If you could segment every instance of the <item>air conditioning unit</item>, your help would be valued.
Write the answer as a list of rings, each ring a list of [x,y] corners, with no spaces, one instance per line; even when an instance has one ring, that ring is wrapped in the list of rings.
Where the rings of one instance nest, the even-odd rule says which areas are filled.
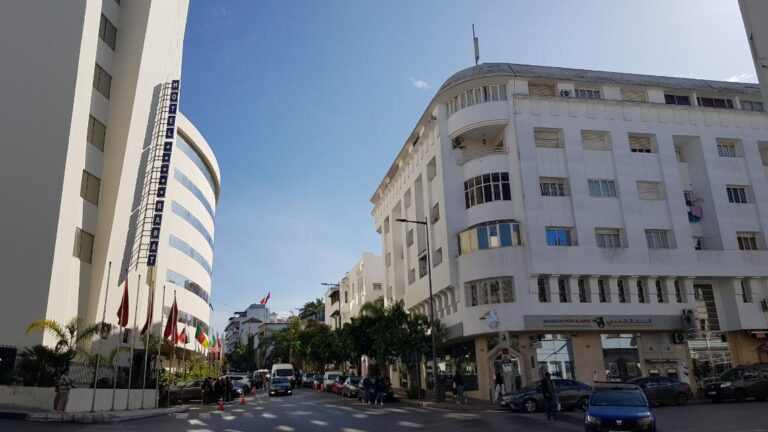
[[[457,148],[462,149],[464,148],[463,143],[463,139],[460,137],[456,137],[458,138],[454,138],[452,144],[453,144],[453,148],[455,149]]]
[[[673,343],[678,344],[682,344],[686,342],[687,341],[687,337],[685,333],[681,332],[676,332],[672,333]]]
[[[563,97],[570,97],[570,90],[561,90],[560,92],[560,96]]]

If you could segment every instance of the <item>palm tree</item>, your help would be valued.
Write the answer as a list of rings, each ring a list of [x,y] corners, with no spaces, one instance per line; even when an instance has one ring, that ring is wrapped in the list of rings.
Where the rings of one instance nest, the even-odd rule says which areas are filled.
[[[360,315],[367,316],[378,319],[383,317],[386,313],[386,309],[383,297],[380,297],[371,302],[367,302],[361,306],[360,311]]]
[[[315,299],[315,300],[308,302],[302,307],[300,308],[298,316],[302,319],[316,319],[319,317],[324,316],[325,307],[322,299],[320,298]]]
[[[111,331],[112,325],[101,322],[86,325],[82,319],[76,316],[63,325],[54,320],[46,319],[33,321],[27,328],[26,333],[28,334],[33,331],[42,331],[53,335],[56,340],[54,347],[55,352],[66,355],[70,361],[78,355],[85,359],[91,358],[92,354],[88,351],[87,346],[94,336],[107,334]]]

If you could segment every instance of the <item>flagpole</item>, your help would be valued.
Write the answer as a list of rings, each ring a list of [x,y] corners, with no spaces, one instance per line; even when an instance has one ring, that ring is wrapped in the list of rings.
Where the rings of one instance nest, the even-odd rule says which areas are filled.
[[[117,381],[118,373],[118,367],[119,359],[122,343],[122,334],[123,330],[122,321],[122,317],[119,317],[119,335],[117,349],[115,356],[113,360],[114,377],[113,384],[113,389],[111,405],[110,411],[114,411],[115,398]],[[126,282],[128,277],[128,269],[126,269],[125,272]]]
[[[186,321],[185,319],[184,330],[184,340],[182,341],[183,347],[182,346],[183,352],[182,350],[183,355],[182,358],[183,374],[183,378],[182,382],[183,384],[186,380],[186,365],[185,361],[186,349],[186,342],[185,342],[187,337],[186,328]],[[183,393],[184,387],[182,385],[181,391],[181,395],[182,403],[183,405]]]
[[[146,387],[146,380],[148,361],[148,355],[150,348],[150,338],[152,323],[150,318],[152,317],[154,308],[155,286],[155,281],[153,276],[151,283],[148,298],[148,313],[146,325],[145,350],[144,366],[143,368],[141,405],[141,409],[144,409],[144,403]],[[150,270],[154,272],[154,269]]]
[[[137,277],[137,291],[135,304],[134,317],[133,330],[129,363],[129,371],[128,388],[126,404],[126,410],[130,410],[130,395],[132,380],[133,361],[136,338],[136,334],[138,330],[137,325],[137,319],[138,307],[140,295],[140,288],[141,274],[139,273]]]
[[[170,374],[173,367],[173,363],[175,359],[175,349],[177,341],[176,327],[176,323],[178,320],[178,308],[176,302],[176,291],[174,288],[174,305],[176,305],[176,315],[174,318],[175,322],[171,323],[172,340],[171,347],[171,351],[169,369],[169,391],[167,392],[168,402],[168,407],[170,407],[170,382],[171,376]],[[175,311],[171,310],[170,314],[173,315]]]
[[[162,325],[163,321],[165,294],[166,287],[164,284],[163,289],[162,303],[161,310],[159,332],[158,352],[155,364],[156,392],[156,398],[155,408],[159,408],[159,377],[160,365],[161,349],[163,340],[162,334],[163,330]]]
[[[92,399],[92,403],[90,412],[94,412],[95,408],[95,404],[97,384],[98,374],[100,363],[102,349],[103,335],[103,329],[105,322],[107,302],[108,292],[109,294],[109,282],[111,275],[111,268],[113,262],[109,261],[108,268],[108,272],[105,289],[105,295],[103,312],[102,316],[101,327],[99,333],[99,339],[98,346],[97,359],[94,374],[93,392]]]

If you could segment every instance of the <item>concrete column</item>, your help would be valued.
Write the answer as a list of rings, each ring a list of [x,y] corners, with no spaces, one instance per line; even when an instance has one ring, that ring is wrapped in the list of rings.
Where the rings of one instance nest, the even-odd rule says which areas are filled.
[[[677,304],[676,294],[675,289],[675,285],[674,285],[676,278],[671,276],[662,279],[662,289],[664,290],[667,297],[667,301],[671,304]],[[685,304],[685,300],[683,296],[683,303],[679,304],[681,305]]]
[[[584,383],[591,384],[595,381],[606,381],[605,369],[601,343],[601,338],[600,334],[592,333],[583,333],[575,335],[571,338],[574,362],[575,379]]]
[[[539,275],[532,275],[529,279],[529,288],[528,292],[529,296],[533,296],[532,303],[539,303],[538,296],[538,283]]]
[[[745,303],[742,294],[742,280],[745,283],[747,292],[747,303],[750,299],[749,292],[749,278],[734,277],[730,280],[730,284],[732,288],[732,295],[736,300],[737,303]]]
[[[660,303],[657,296],[656,281],[659,279],[656,277],[647,277],[646,280],[647,290],[649,297],[649,304],[655,305]],[[662,284],[662,293],[664,288]]]
[[[560,302],[559,287],[558,280],[561,278],[560,275],[550,275],[548,278],[549,289],[551,296],[550,303],[566,303],[568,302]],[[567,290],[567,283],[566,288]]]
[[[693,303],[695,298],[694,295],[694,285],[695,277],[686,277],[684,278],[679,278],[679,283],[682,291],[684,303],[685,304]]]
[[[591,303],[600,303],[599,290],[598,281],[601,276],[593,275],[586,278],[586,283],[589,288],[590,298]]]
[[[637,282],[640,278],[637,276],[630,276],[626,278],[625,290],[626,296],[628,303],[639,303],[637,292],[638,290],[637,286]]]
[[[607,295],[610,303],[619,303],[618,296],[618,278],[612,276],[607,278],[608,283],[607,287],[608,291]]]
[[[566,288],[570,294],[570,298],[571,302],[576,303],[580,303],[579,295],[578,280],[581,278],[578,276],[565,277],[566,281]]]

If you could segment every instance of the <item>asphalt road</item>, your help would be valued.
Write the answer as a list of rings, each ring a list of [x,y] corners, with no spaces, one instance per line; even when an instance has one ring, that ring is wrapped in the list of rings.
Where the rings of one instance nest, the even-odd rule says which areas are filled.
[[[231,404],[222,411],[216,410],[215,406],[207,407],[193,406],[188,413],[170,415],[123,423],[92,425],[42,423],[0,420],[0,431],[90,432],[117,431],[157,432],[163,431],[210,432],[280,431],[383,432],[416,430],[423,431],[479,431],[502,430],[541,431],[582,431],[581,412],[563,413],[561,421],[548,422],[544,414],[531,415],[498,410],[486,405],[466,407],[448,403],[433,407],[421,407],[405,402],[390,403],[383,406],[373,406],[327,394],[299,389],[294,396],[270,397],[263,394],[248,398],[246,405]],[[703,403],[680,407],[661,407],[656,409],[660,432],[749,432],[768,431],[768,402],[748,402],[717,404]]]

